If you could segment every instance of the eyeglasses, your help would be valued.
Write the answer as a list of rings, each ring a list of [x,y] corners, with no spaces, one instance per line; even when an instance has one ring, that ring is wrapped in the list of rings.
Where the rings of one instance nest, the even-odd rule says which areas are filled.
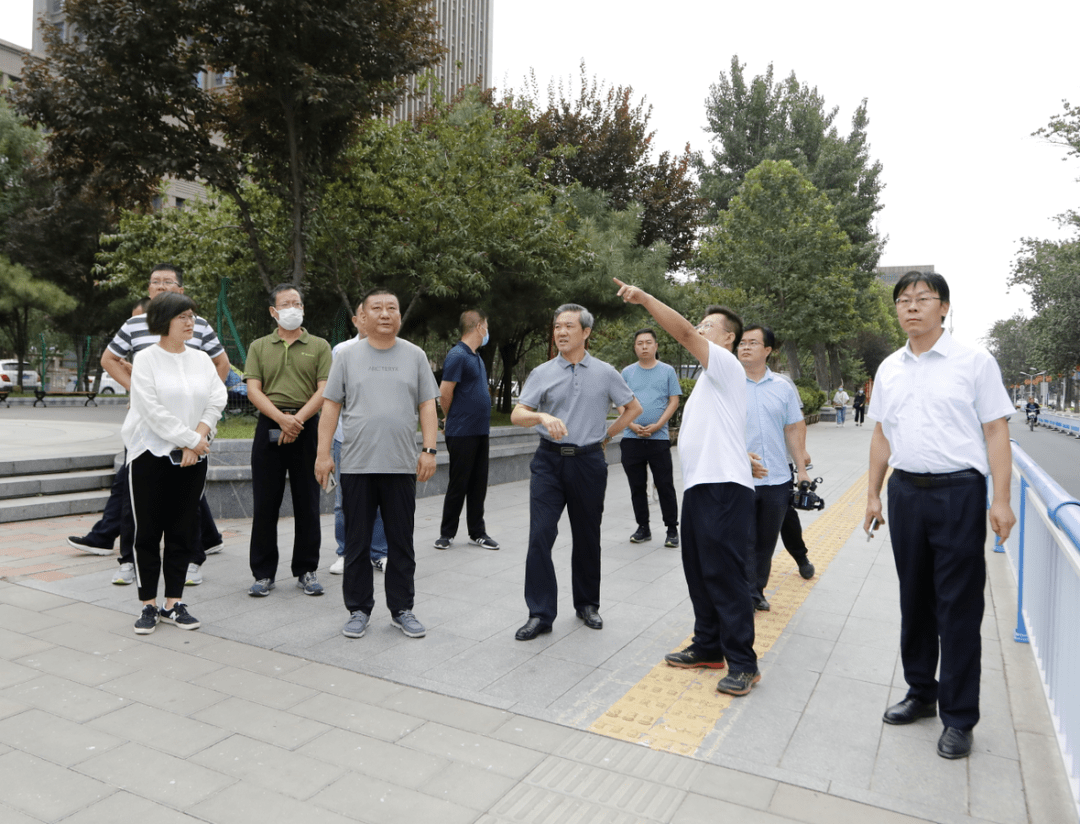
[[[177,280],[172,279],[166,280],[152,280],[149,282],[150,286],[157,287],[165,287],[165,288],[179,285]]]
[[[186,321],[194,322],[196,316],[193,312],[189,311],[188,312],[182,313],[176,316],[176,318],[181,320]]]
[[[941,297],[923,295],[913,300],[908,297],[903,297],[899,298],[894,302],[898,309],[906,309],[915,303],[921,308],[927,308],[935,301],[940,301]]]
[[[274,306],[276,309],[280,310],[292,308],[296,308],[298,309],[303,307],[302,303],[298,301],[293,301]]]
[[[699,332],[708,331],[714,328],[720,327],[721,324],[714,322],[703,322],[694,328]]]

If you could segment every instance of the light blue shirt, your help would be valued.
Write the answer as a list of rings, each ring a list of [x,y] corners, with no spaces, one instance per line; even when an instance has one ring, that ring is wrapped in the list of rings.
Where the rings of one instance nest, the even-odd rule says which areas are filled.
[[[645,369],[638,363],[629,365],[622,370],[622,376],[643,407],[643,412],[634,422],[640,426],[650,425],[658,421],[666,409],[671,396],[683,394],[674,368],[665,363],[657,361],[653,368]],[[668,424],[666,422],[663,427],[646,440],[669,440]],[[628,426],[623,432],[624,437],[639,438]]]
[[[788,461],[788,453],[784,432],[784,427],[803,420],[798,395],[788,382],[767,368],[765,375],[758,383],[746,377],[747,400],[746,415],[746,434],[747,450],[761,456],[768,471],[767,477],[754,480],[755,486],[790,484],[791,476]]]

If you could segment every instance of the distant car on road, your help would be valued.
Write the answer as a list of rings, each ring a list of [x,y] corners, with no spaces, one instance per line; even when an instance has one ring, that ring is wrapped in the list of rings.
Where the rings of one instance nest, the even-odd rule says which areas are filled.
[[[98,395],[127,394],[127,389],[123,387],[120,383],[106,373],[102,373]],[[76,380],[73,376],[68,382],[67,391],[77,391]],[[89,386],[93,387],[93,381],[89,380]]]
[[[19,363],[14,360],[0,361],[0,390],[10,390],[18,383]],[[24,389],[29,390],[37,388],[40,384],[40,379],[37,372],[24,364],[22,372],[22,385]]]

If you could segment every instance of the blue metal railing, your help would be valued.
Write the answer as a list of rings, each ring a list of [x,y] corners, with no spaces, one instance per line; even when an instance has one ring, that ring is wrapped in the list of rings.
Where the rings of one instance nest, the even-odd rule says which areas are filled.
[[[1080,504],[1035,463],[1014,441],[1012,445],[1014,499],[1019,501],[1019,519],[1016,531],[1007,543],[1007,553],[1018,583],[1018,608],[1015,641],[1031,643],[1042,681],[1075,801],[1080,809],[1080,630]]]
[[[1040,425],[1062,432],[1080,437],[1080,417],[1054,412],[1041,412],[1039,416],[1039,421]]]

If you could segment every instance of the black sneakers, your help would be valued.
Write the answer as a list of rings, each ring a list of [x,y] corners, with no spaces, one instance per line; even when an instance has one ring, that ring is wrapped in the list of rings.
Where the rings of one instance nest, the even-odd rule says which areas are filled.
[[[134,625],[134,630],[136,634],[147,635],[154,632],[159,620],[159,612],[156,605],[144,605],[140,616],[136,621]]]
[[[665,655],[665,662],[670,666],[681,668],[703,668],[720,669],[726,666],[724,657],[704,653],[692,645],[682,650]]]
[[[171,609],[167,610],[163,608],[160,611],[160,620],[165,622],[172,623],[181,629],[188,630],[193,630],[198,629],[201,625],[199,621],[187,611],[186,605],[181,602],[177,602]]]
[[[646,527],[639,526],[635,533],[628,539],[633,543],[642,543],[651,540],[651,531]]]

